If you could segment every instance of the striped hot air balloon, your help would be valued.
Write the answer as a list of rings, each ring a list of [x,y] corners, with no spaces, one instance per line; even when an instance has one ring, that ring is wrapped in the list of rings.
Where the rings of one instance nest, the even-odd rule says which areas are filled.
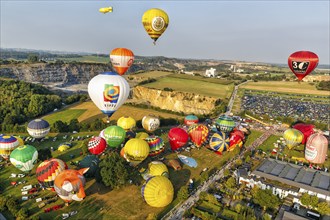
[[[44,137],[48,134],[50,130],[50,126],[48,122],[46,120],[40,119],[36,119],[34,120],[33,120],[28,123],[27,130],[30,136],[34,137],[35,138],[40,139]]]
[[[36,172],[36,176],[40,184],[45,188],[50,189],[54,187],[54,181],[57,175],[61,173],[62,171],[67,169],[68,168],[65,162],[59,159],[53,158],[52,159],[43,161],[37,168]]]
[[[173,199],[174,193],[174,189],[172,184],[170,180],[167,178],[163,176],[156,176],[148,179],[144,185],[142,186],[141,193],[143,198],[146,202],[149,205],[153,207],[164,207],[171,203]]]
[[[1,135],[0,138],[0,154],[4,159],[8,159],[11,153],[15,148],[19,146],[19,141],[14,137],[13,136]]]
[[[224,115],[222,116],[221,116],[217,119],[215,123],[216,123],[216,127],[218,131],[226,132],[230,132],[235,128],[235,124],[234,120],[231,117]]]
[[[284,132],[283,137],[284,138],[289,149],[291,149],[296,146],[300,144],[301,143],[303,139],[303,135],[299,130],[291,128],[292,129],[288,129]]]
[[[117,147],[125,140],[126,134],[125,130],[122,127],[118,126],[108,126],[104,131],[104,137],[107,143],[111,148],[115,148]]]
[[[225,132],[216,132],[218,133],[214,133],[211,138],[209,144],[211,149],[212,149],[217,152],[221,152],[219,153],[226,151],[229,147],[230,142],[229,138]]]
[[[10,161],[15,167],[24,172],[28,172],[33,169],[34,166],[37,162],[38,156],[38,152],[36,148],[30,145],[24,145],[18,147],[13,151],[11,152],[10,157]]]
[[[113,66],[118,74],[121,75],[125,74],[127,70],[128,70],[133,63],[134,59],[134,55],[132,51],[126,48],[116,48],[112,50],[110,54],[110,60]]]
[[[144,140],[148,143],[148,144],[150,148],[149,156],[154,156],[159,154],[165,150],[164,146],[165,144],[162,138],[157,136],[152,135]]]
[[[208,127],[202,124],[193,124],[195,125],[191,125],[188,130],[189,137],[196,147],[200,147],[205,143],[206,143],[208,139],[209,131]]]
[[[91,139],[90,139],[88,143],[88,149],[91,154],[97,155],[101,154],[105,151],[107,144],[105,140],[101,137],[95,137]]]

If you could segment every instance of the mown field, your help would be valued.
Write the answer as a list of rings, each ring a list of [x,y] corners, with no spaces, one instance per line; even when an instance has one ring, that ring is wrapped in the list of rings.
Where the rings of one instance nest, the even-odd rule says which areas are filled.
[[[98,118],[102,119],[106,122],[107,117],[96,107],[92,101],[87,101],[89,102],[85,102],[73,105],[66,109],[57,111],[42,118],[46,120],[51,124],[58,120],[62,120],[64,122],[68,122],[73,119],[78,119],[79,122],[89,122]],[[168,118],[174,118],[179,119],[183,118],[183,116],[162,112],[150,109],[144,109],[136,107],[123,105],[111,116],[110,120],[116,120],[123,116],[131,116],[136,120],[140,120],[146,115],[151,114],[155,115],[159,117]]]
[[[317,90],[315,86],[305,82],[297,83],[299,82],[292,82],[272,81],[261,81],[259,82],[249,82],[241,86],[240,85],[240,89],[249,89],[256,90],[271,91],[285,93],[310,94],[319,95],[330,95],[328,91]]]
[[[202,81],[194,79],[185,79],[169,76],[167,77],[161,78],[154,82],[147,84],[143,85],[143,86],[151,88],[161,89],[162,90],[165,88],[170,88],[176,91],[186,92],[198,94],[206,96],[214,97],[223,99],[228,98],[230,98],[232,92],[235,85],[231,84],[226,85],[219,83],[211,83],[206,81]]]
[[[165,76],[172,75],[173,73],[173,72],[157,71],[147,71],[149,72],[145,72],[136,74],[129,75],[130,77],[134,77],[149,78],[157,78]]]

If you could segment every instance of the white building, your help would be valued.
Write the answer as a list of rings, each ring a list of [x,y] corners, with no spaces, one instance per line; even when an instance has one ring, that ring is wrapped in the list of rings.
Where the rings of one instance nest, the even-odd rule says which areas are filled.
[[[216,75],[216,69],[214,68],[209,68],[211,69],[207,69],[205,72],[205,76],[208,77],[216,77],[217,73]]]

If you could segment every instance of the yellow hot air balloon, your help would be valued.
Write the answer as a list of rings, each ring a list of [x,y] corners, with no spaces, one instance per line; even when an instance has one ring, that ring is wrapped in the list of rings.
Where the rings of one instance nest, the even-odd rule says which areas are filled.
[[[283,137],[284,138],[289,149],[291,149],[296,146],[300,144],[302,142],[303,138],[303,134],[299,130],[292,128],[290,129],[288,129],[284,132]]]
[[[150,149],[148,143],[144,140],[136,138],[133,138],[126,142],[126,143],[124,147],[124,155],[128,162],[130,162],[134,165],[136,165],[143,161],[145,159],[146,159],[149,154]]]
[[[149,179],[148,180],[142,187],[141,192],[143,197],[147,204],[153,207],[164,207],[171,203],[173,199],[174,191],[173,185],[169,179],[163,176],[156,176]]]
[[[149,136],[150,135],[145,132],[139,132],[136,134],[136,138],[143,139],[143,140],[149,137]]]
[[[150,176],[164,176],[168,178],[169,178],[169,174],[167,166],[163,163],[159,161],[152,161],[152,162],[148,164],[148,168],[149,172],[148,172]]]
[[[142,22],[145,29],[149,36],[154,40],[154,45],[157,40],[163,33],[166,29],[169,23],[169,18],[166,12],[160,9],[154,8],[148,10],[143,14],[142,18]]]
[[[18,136],[12,136],[16,138],[19,143],[18,147],[19,146],[23,146],[24,144],[24,143],[23,139]]]
[[[105,8],[100,8],[99,11],[100,12],[105,14],[109,12],[112,12],[113,8],[111,7],[103,7]]]
[[[124,117],[120,117],[117,121],[117,126],[119,126],[126,130],[129,130],[135,127],[136,125],[136,120],[129,116],[122,116]]]

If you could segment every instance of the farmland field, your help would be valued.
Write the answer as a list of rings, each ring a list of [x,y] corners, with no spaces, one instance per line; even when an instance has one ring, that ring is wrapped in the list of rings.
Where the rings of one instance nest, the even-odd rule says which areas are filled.
[[[271,91],[285,93],[309,94],[320,95],[329,95],[329,91],[327,91],[317,90],[315,86],[310,84],[306,82],[301,82],[300,84],[297,82],[289,82],[267,81],[263,81],[261,82],[249,82],[241,86],[240,85],[240,89],[244,88],[245,89],[260,90],[267,91]]]
[[[110,63],[110,61],[109,57],[97,56],[93,56],[89,55],[89,56],[76,57],[70,58],[59,58],[59,60],[70,61],[68,62],[72,61],[79,62],[96,63]]]
[[[233,90],[234,86],[233,84],[226,85],[215,83],[213,83],[202,81],[191,79],[183,79],[169,76],[169,77],[160,78],[155,82],[143,85],[143,86],[151,88],[161,89],[162,90],[165,88],[170,88],[176,91],[187,92],[192,93],[213,97],[225,99],[226,98],[230,98],[231,94]]]
[[[141,73],[129,75],[130,76],[135,77],[150,78],[156,78],[170,75],[174,74],[172,72],[158,71],[151,71],[147,72]]]

